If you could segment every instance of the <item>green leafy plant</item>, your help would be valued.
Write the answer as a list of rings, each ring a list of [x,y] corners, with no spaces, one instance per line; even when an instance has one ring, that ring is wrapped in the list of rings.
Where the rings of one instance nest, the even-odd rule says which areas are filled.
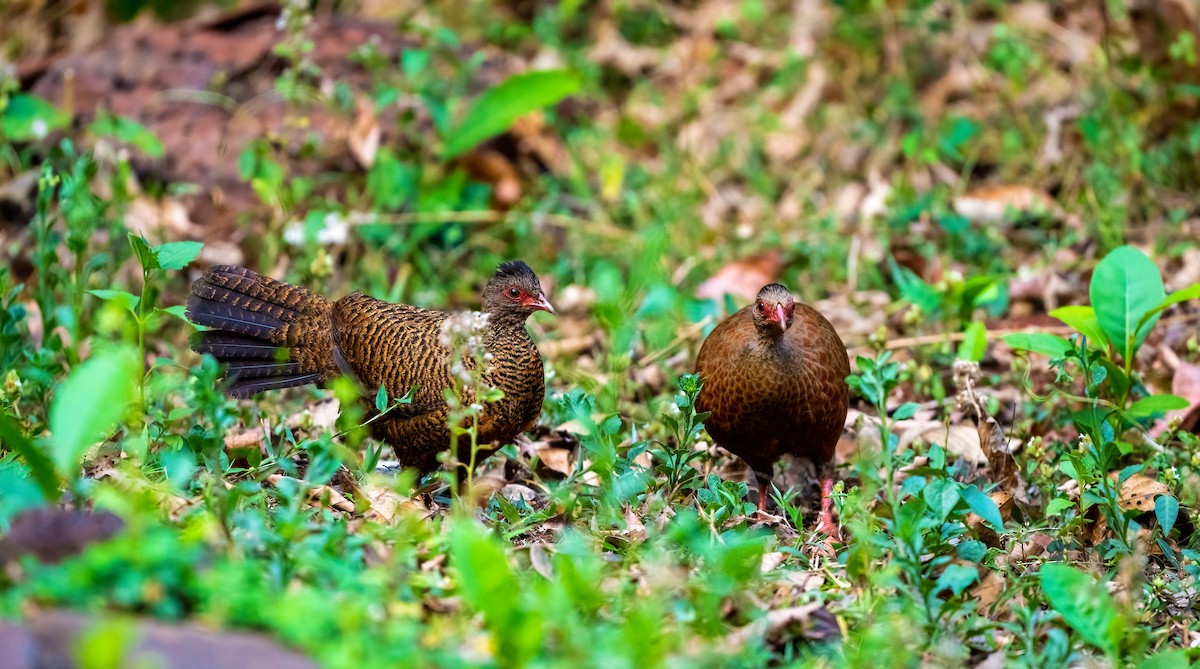
[[[565,70],[545,70],[514,75],[487,91],[475,100],[462,120],[448,134],[442,154],[444,159],[454,158],[473,148],[485,140],[506,131],[518,118],[545,106],[554,104],[579,90],[582,83],[578,76]]]
[[[1097,385],[1105,382],[1104,393],[1131,420],[1143,420],[1186,405],[1186,401],[1166,395],[1143,397],[1133,404],[1128,404],[1139,384],[1133,373],[1136,353],[1165,309],[1181,302],[1200,297],[1200,283],[1166,295],[1158,269],[1143,253],[1132,247],[1126,246],[1114,250],[1097,265],[1090,286],[1091,306],[1061,307],[1050,314],[1073,328],[1093,347],[1103,354],[1096,362],[1103,367],[1102,377],[1093,380]],[[1058,360],[1074,347],[1065,338],[1047,333],[1017,333],[1004,336],[1004,340],[1014,349],[1036,352]]]
[[[709,474],[705,481],[705,486],[697,489],[696,494],[698,505],[711,520],[714,526],[721,527],[724,522],[735,516],[749,516],[755,511],[755,505],[747,500],[748,487],[744,481],[732,481],[724,482],[715,474]]]
[[[681,491],[697,485],[699,474],[691,463],[705,454],[694,447],[695,439],[703,428],[703,421],[709,417],[709,412],[697,412],[695,403],[703,387],[703,380],[696,374],[685,374],[677,382],[679,393],[674,397],[673,408],[679,410],[676,416],[672,411],[664,412],[662,419],[673,436],[673,446],[663,442],[650,449],[651,455],[660,463],[656,467],[657,471],[666,476],[666,499],[673,499]],[[630,456],[637,456],[636,451]]]

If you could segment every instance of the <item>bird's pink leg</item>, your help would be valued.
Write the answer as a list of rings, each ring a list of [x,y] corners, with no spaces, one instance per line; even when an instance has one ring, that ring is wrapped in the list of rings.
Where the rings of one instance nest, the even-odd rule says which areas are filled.
[[[764,514],[767,514],[767,503],[768,497],[772,488],[770,476],[756,472],[756,478],[759,490],[759,495],[757,507],[758,511]]]
[[[832,478],[825,478],[820,480],[820,491],[821,489],[819,522],[817,528],[819,532],[825,534],[832,540],[841,541],[840,527],[834,522],[832,515],[832,500],[831,495],[834,482]]]

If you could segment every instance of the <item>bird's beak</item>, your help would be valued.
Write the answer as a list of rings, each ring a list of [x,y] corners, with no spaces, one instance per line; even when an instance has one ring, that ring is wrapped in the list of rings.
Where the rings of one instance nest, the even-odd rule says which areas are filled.
[[[543,293],[539,293],[537,300],[529,305],[536,310],[543,310],[551,314],[555,314],[555,310],[549,302]]]
[[[776,314],[781,331],[786,331],[788,327],[786,315],[782,306],[777,304],[776,309]]]

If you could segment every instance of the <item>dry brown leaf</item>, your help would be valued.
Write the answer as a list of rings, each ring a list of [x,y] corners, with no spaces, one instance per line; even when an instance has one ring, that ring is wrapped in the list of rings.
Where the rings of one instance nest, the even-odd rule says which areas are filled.
[[[1180,421],[1180,429],[1184,431],[1195,432],[1200,425],[1200,364],[1180,362],[1176,368],[1173,376],[1171,394],[1184,398],[1189,402],[1189,406],[1183,409],[1168,412],[1163,418],[1159,420],[1151,430],[1151,435],[1156,437],[1166,431],[1170,421],[1178,417]]]
[[[517,169],[505,155],[496,150],[484,148],[472,151],[461,158],[460,162],[472,179],[492,185],[492,201],[497,208],[505,210],[511,207],[521,199],[523,190]]]
[[[967,526],[977,532],[981,541],[990,547],[997,548],[1002,547],[1002,541],[992,526],[984,521],[981,517],[972,512],[967,515],[966,522]],[[1006,491],[996,490],[988,494],[998,508],[1002,519],[1007,522],[1011,517],[1014,504],[1012,494]]]
[[[782,256],[776,249],[729,263],[700,285],[696,292],[696,296],[701,299],[712,299],[721,302],[726,294],[731,295],[738,304],[747,303],[753,300],[763,286],[777,281],[782,267]]]
[[[514,503],[519,499],[528,504],[534,502],[537,498],[537,493],[530,487],[520,484],[511,483],[504,485],[500,492],[509,502]]]
[[[1019,214],[1032,213],[1054,213],[1058,211],[1057,204],[1045,191],[1031,186],[1021,185],[991,185],[976,188],[954,200],[953,206],[959,214],[973,221],[988,223],[998,223],[1009,220],[1011,211]]]
[[[361,167],[368,170],[374,165],[382,134],[377,114],[373,103],[367,95],[358,95],[356,99],[356,114],[354,122],[347,134],[347,144],[352,155]]]
[[[550,447],[546,447],[536,451],[536,453],[542,463],[548,468],[566,477],[571,475],[575,470],[575,465],[572,460],[572,451],[568,449]]]
[[[777,551],[763,553],[760,570],[764,574],[774,570],[782,564],[785,558],[784,553]]]
[[[1169,487],[1156,479],[1140,474],[1133,474],[1120,486],[1118,503],[1123,510],[1134,510],[1145,512],[1154,510],[1154,501],[1158,496],[1170,494]],[[1110,472],[1109,478],[1115,480],[1119,477],[1119,472]]]
[[[626,529],[621,533],[627,538],[634,541],[642,541],[646,539],[647,533],[645,526],[640,518],[634,512],[630,505],[626,504],[625,507],[624,517],[626,524]]]
[[[553,570],[547,543],[540,542],[529,545],[531,564],[534,570],[548,580],[553,580]]]
[[[354,506],[342,493],[327,485],[319,485],[309,488],[309,501],[311,505],[320,508],[325,505],[326,498],[329,506],[343,512],[352,514],[356,511]],[[280,474],[274,474],[267,477],[266,482],[275,487],[285,479],[290,478]],[[299,485],[304,482],[296,480]]]
[[[368,485],[364,490],[368,505],[368,510],[363,514],[366,518],[389,524],[394,520],[400,507],[406,503],[407,499],[389,487],[377,485]]]
[[[994,417],[987,416],[985,420],[981,421],[977,428],[979,439],[983,452],[988,461],[989,478],[994,482],[1000,484],[1001,488],[1010,491],[1017,491],[1022,489],[1019,467],[1012,454],[1012,444]]]
[[[545,121],[543,114],[539,110],[516,119],[508,132],[516,139],[523,154],[530,154],[554,174],[565,174],[571,165],[565,148],[560,138]]]
[[[770,643],[785,643],[797,637],[811,641],[831,641],[840,638],[841,634],[836,617],[821,604],[814,603],[803,606],[772,610],[762,617],[730,634],[727,640],[734,645],[740,646],[755,639],[763,639]]]

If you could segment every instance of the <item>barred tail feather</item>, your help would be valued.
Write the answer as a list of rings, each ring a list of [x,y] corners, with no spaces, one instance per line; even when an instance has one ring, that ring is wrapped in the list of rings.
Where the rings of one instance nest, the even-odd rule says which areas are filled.
[[[228,391],[231,396],[242,398],[267,390],[304,385],[327,380],[336,366],[332,358],[329,331],[330,301],[305,289],[263,276],[244,268],[231,266],[214,266],[193,284],[187,307],[187,316],[194,323],[210,328],[193,336],[191,344],[196,352],[210,354],[226,366],[231,384]]]

